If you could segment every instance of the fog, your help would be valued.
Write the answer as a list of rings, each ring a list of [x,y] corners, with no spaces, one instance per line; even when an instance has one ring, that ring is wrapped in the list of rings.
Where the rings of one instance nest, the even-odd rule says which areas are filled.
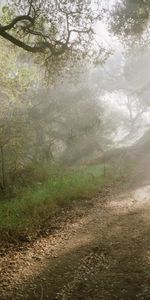
[[[73,17],[69,19],[70,13],[65,13],[61,8],[59,12],[62,23],[67,15],[67,28],[63,27],[61,34],[56,34],[57,39],[61,36],[61,41],[56,41],[56,50],[51,46],[52,52],[50,57],[47,52],[35,56],[16,47],[1,39],[0,43],[2,59],[0,68],[2,77],[1,82],[2,87],[1,94],[1,113],[0,117],[1,131],[0,135],[1,143],[1,153],[2,157],[1,164],[2,190],[5,180],[11,182],[14,172],[25,168],[31,164],[47,164],[56,163],[68,166],[91,163],[97,159],[102,160],[105,152],[133,145],[149,130],[149,65],[150,61],[149,46],[145,41],[147,27],[138,35],[120,35],[120,31],[113,27],[113,18],[121,2],[114,1],[104,2],[99,6],[101,14],[100,18],[97,10],[97,5],[92,2],[89,10],[83,6],[84,13],[87,17],[79,22],[75,19],[76,25],[79,29],[73,28]],[[69,40],[71,46],[78,53],[72,58],[63,54],[62,59],[59,58],[59,51],[63,53],[65,30],[68,31],[67,44]],[[2,7],[1,17],[3,22],[12,15],[7,6]],[[81,30],[81,26],[88,26],[87,19],[93,10],[94,19],[90,18],[93,28],[88,31]],[[24,1],[20,9],[24,12],[27,8]],[[49,26],[44,24],[43,29],[47,34]],[[83,33],[87,34],[84,40],[80,37]],[[88,44],[88,34],[91,39],[92,43]],[[28,35],[31,33],[28,28],[24,28],[25,32],[28,30]],[[33,41],[28,37],[27,42]],[[42,34],[38,32],[36,36]],[[81,50],[81,56],[78,55]]]
[[[77,300],[120,299],[150,299],[149,271],[150,261],[149,239],[150,209],[150,80],[149,72],[150,60],[150,1],[145,0],[0,0],[0,217],[0,299],[6,300],[39,299]]]

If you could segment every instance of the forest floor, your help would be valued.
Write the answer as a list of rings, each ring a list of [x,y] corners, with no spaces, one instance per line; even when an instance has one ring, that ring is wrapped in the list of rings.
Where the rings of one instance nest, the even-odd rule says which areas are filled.
[[[121,300],[144,299],[150,299],[150,193],[150,186],[148,183],[140,187],[119,191],[110,187],[98,195],[93,199],[84,201],[84,205],[75,208],[70,212],[64,211],[64,218],[61,223],[56,220],[54,233],[44,237],[32,243],[22,245],[19,250],[14,250],[2,255],[0,259],[0,300],[20,300],[18,299],[41,300],[48,299],[75,300],[79,299],[92,300],[97,299],[110,300],[117,299]],[[67,213],[69,217],[66,218]]]

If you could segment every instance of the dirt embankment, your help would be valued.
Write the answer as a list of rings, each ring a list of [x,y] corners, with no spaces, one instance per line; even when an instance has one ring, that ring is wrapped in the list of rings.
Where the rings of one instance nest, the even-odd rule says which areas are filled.
[[[111,300],[116,299],[122,300],[143,299],[150,299],[150,237],[149,233],[150,221],[150,186],[145,186],[129,192],[116,194],[103,197],[99,195],[93,200],[94,206],[76,219],[66,224],[52,235],[37,241],[32,247],[23,248],[20,252],[9,253],[2,258],[0,264],[1,271],[0,290],[0,300],[12,299],[15,300],[24,299],[35,300],[54,299],[71,300],[84,299],[88,300],[95,299]]]

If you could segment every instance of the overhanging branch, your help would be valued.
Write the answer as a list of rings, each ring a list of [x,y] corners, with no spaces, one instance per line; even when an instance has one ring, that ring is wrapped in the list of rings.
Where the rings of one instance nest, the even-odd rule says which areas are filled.
[[[4,29],[3,31],[1,27],[0,30],[0,36],[1,36],[5,39],[9,41],[15,45],[29,52],[35,53],[40,52],[44,52],[42,51],[46,50],[38,46],[33,46],[33,47],[26,44],[18,39],[14,37],[11,34],[7,33]]]
[[[4,26],[0,25],[0,29],[4,30],[5,31],[9,30],[13,28],[14,28],[14,27],[18,22],[23,21],[28,21],[32,24],[34,24],[34,19],[31,17],[27,15],[21,15],[23,16],[18,16],[15,18],[14,18],[10,24]]]
[[[34,17],[30,16],[31,8],[34,9],[34,7],[32,7],[32,0],[28,3],[30,3],[30,8],[28,14],[15,17],[8,25],[1,25],[0,23],[0,36],[9,41],[13,44],[29,52],[34,53],[42,53],[46,51],[46,50],[50,50],[50,55],[54,56],[58,56],[62,55],[65,51],[69,49],[69,44],[71,36],[72,33],[76,33],[80,35],[83,33],[83,34],[87,34],[91,32],[92,32],[91,28],[87,29],[83,28],[78,29],[74,28],[70,28],[71,26],[69,21],[69,17],[71,14],[71,12],[66,12],[60,9],[59,10],[60,12],[66,16],[66,36],[65,40],[56,40],[50,36],[40,31],[35,29],[35,10],[34,13]],[[10,30],[15,29],[19,22],[27,22],[27,24],[19,27],[23,31],[26,36],[30,33],[31,40],[31,44],[29,44],[23,41],[18,37],[14,36],[10,31],[9,33]],[[38,36],[38,40],[34,38]],[[74,11],[73,14],[75,13]]]

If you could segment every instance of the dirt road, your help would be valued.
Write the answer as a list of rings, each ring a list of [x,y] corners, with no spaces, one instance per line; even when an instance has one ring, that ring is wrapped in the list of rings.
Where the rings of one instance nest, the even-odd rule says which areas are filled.
[[[40,300],[48,299],[75,300],[79,299],[92,300],[97,299],[110,300],[117,299],[121,300],[144,299],[150,299],[150,186],[146,186],[126,193],[110,196],[106,199],[100,196],[93,200],[94,206],[89,212],[65,226],[60,230],[56,231],[55,234],[37,241],[33,246],[16,253],[7,255],[0,260],[1,274],[0,289],[1,293],[0,300],[12,299],[17,300],[21,299]]]

